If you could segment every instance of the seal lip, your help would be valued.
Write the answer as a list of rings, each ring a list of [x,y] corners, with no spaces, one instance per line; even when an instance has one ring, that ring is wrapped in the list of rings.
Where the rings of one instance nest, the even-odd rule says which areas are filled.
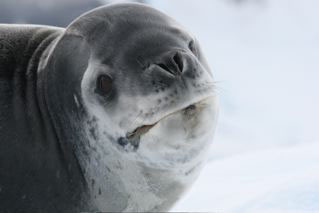
[[[189,115],[193,115],[195,110],[199,108],[198,106],[202,104],[208,100],[210,98],[214,96],[209,96],[205,98],[190,104],[185,107],[182,108],[174,111],[164,116],[160,119],[152,124],[148,124],[142,125],[136,128],[132,131],[127,133],[126,136],[126,138],[131,140],[135,138],[138,138],[144,135],[148,132],[161,121],[166,118],[174,114],[181,112],[183,112]]]

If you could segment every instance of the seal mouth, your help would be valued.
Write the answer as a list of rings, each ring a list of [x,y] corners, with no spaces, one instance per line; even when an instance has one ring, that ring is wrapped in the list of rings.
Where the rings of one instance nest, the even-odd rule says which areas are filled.
[[[195,112],[197,108],[197,104],[198,104],[202,101],[195,103],[191,104],[184,108],[173,112],[165,116],[156,122],[152,124],[148,125],[143,125],[138,127],[134,130],[133,131],[126,134],[126,138],[130,140],[138,138],[150,131],[154,126],[162,120],[167,117],[171,115],[182,111],[184,113],[189,116],[194,115]]]
[[[155,123],[150,125],[144,125],[136,128],[134,131],[127,133],[126,137],[129,139],[134,139],[132,138],[137,137],[145,134],[159,122],[159,121]]]
[[[185,117],[190,119],[193,117],[200,111],[208,105],[207,102],[211,97],[212,96],[209,96],[205,98],[184,107],[167,114],[157,121],[151,124],[148,124],[140,126],[136,128],[132,131],[127,133],[124,137],[120,137],[117,142],[123,147],[126,147],[126,145],[130,144],[134,151],[139,147],[140,139],[141,137],[147,133],[161,121],[166,118],[176,113],[182,113],[186,116]]]

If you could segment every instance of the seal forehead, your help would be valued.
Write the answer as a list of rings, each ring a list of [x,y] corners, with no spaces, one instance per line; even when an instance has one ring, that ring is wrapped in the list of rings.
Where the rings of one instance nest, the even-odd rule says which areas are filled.
[[[148,23],[154,25],[169,25],[175,23],[175,21],[163,13],[157,10],[152,8],[145,5],[133,3],[122,3],[120,4],[113,4],[106,6],[100,7],[89,12],[84,14],[78,18],[73,21],[68,27],[68,31],[71,32],[81,31],[82,34],[87,35],[98,26],[106,26],[110,29],[116,30],[124,24],[134,24],[134,27],[143,23],[144,25]]]
[[[92,47],[93,53],[101,62],[111,66],[120,58],[117,54],[127,54],[126,50],[137,51],[139,56],[143,57],[143,54],[149,56],[154,53],[155,49],[159,49],[165,46],[178,44],[183,41],[187,41],[191,40],[191,37],[181,26],[168,16],[157,10],[147,6],[139,4],[126,3],[124,4],[116,4],[99,8],[96,9],[80,17],[70,24],[66,31],[66,34],[75,34],[84,38],[89,44]],[[155,51],[157,55],[159,51]],[[137,56],[135,53],[132,54]]]

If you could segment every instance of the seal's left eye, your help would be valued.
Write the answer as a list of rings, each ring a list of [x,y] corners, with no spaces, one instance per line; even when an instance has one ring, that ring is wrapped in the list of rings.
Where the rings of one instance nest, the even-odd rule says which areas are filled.
[[[105,75],[100,75],[97,80],[97,88],[100,93],[104,94],[108,94],[112,89],[112,83],[113,81],[111,77],[107,75],[103,74]]]

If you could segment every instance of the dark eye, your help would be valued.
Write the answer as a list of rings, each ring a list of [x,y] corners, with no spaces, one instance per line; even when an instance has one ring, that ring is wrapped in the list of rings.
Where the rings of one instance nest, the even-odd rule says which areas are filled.
[[[111,77],[107,75],[100,75],[97,80],[97,88],[100,93],[106,95],[104,94],[108,94],[112,89],[112,83],[113,81]]]
[[[189,42],[188,48],[196,55],[196,50],[195,43],[193,40]]]

